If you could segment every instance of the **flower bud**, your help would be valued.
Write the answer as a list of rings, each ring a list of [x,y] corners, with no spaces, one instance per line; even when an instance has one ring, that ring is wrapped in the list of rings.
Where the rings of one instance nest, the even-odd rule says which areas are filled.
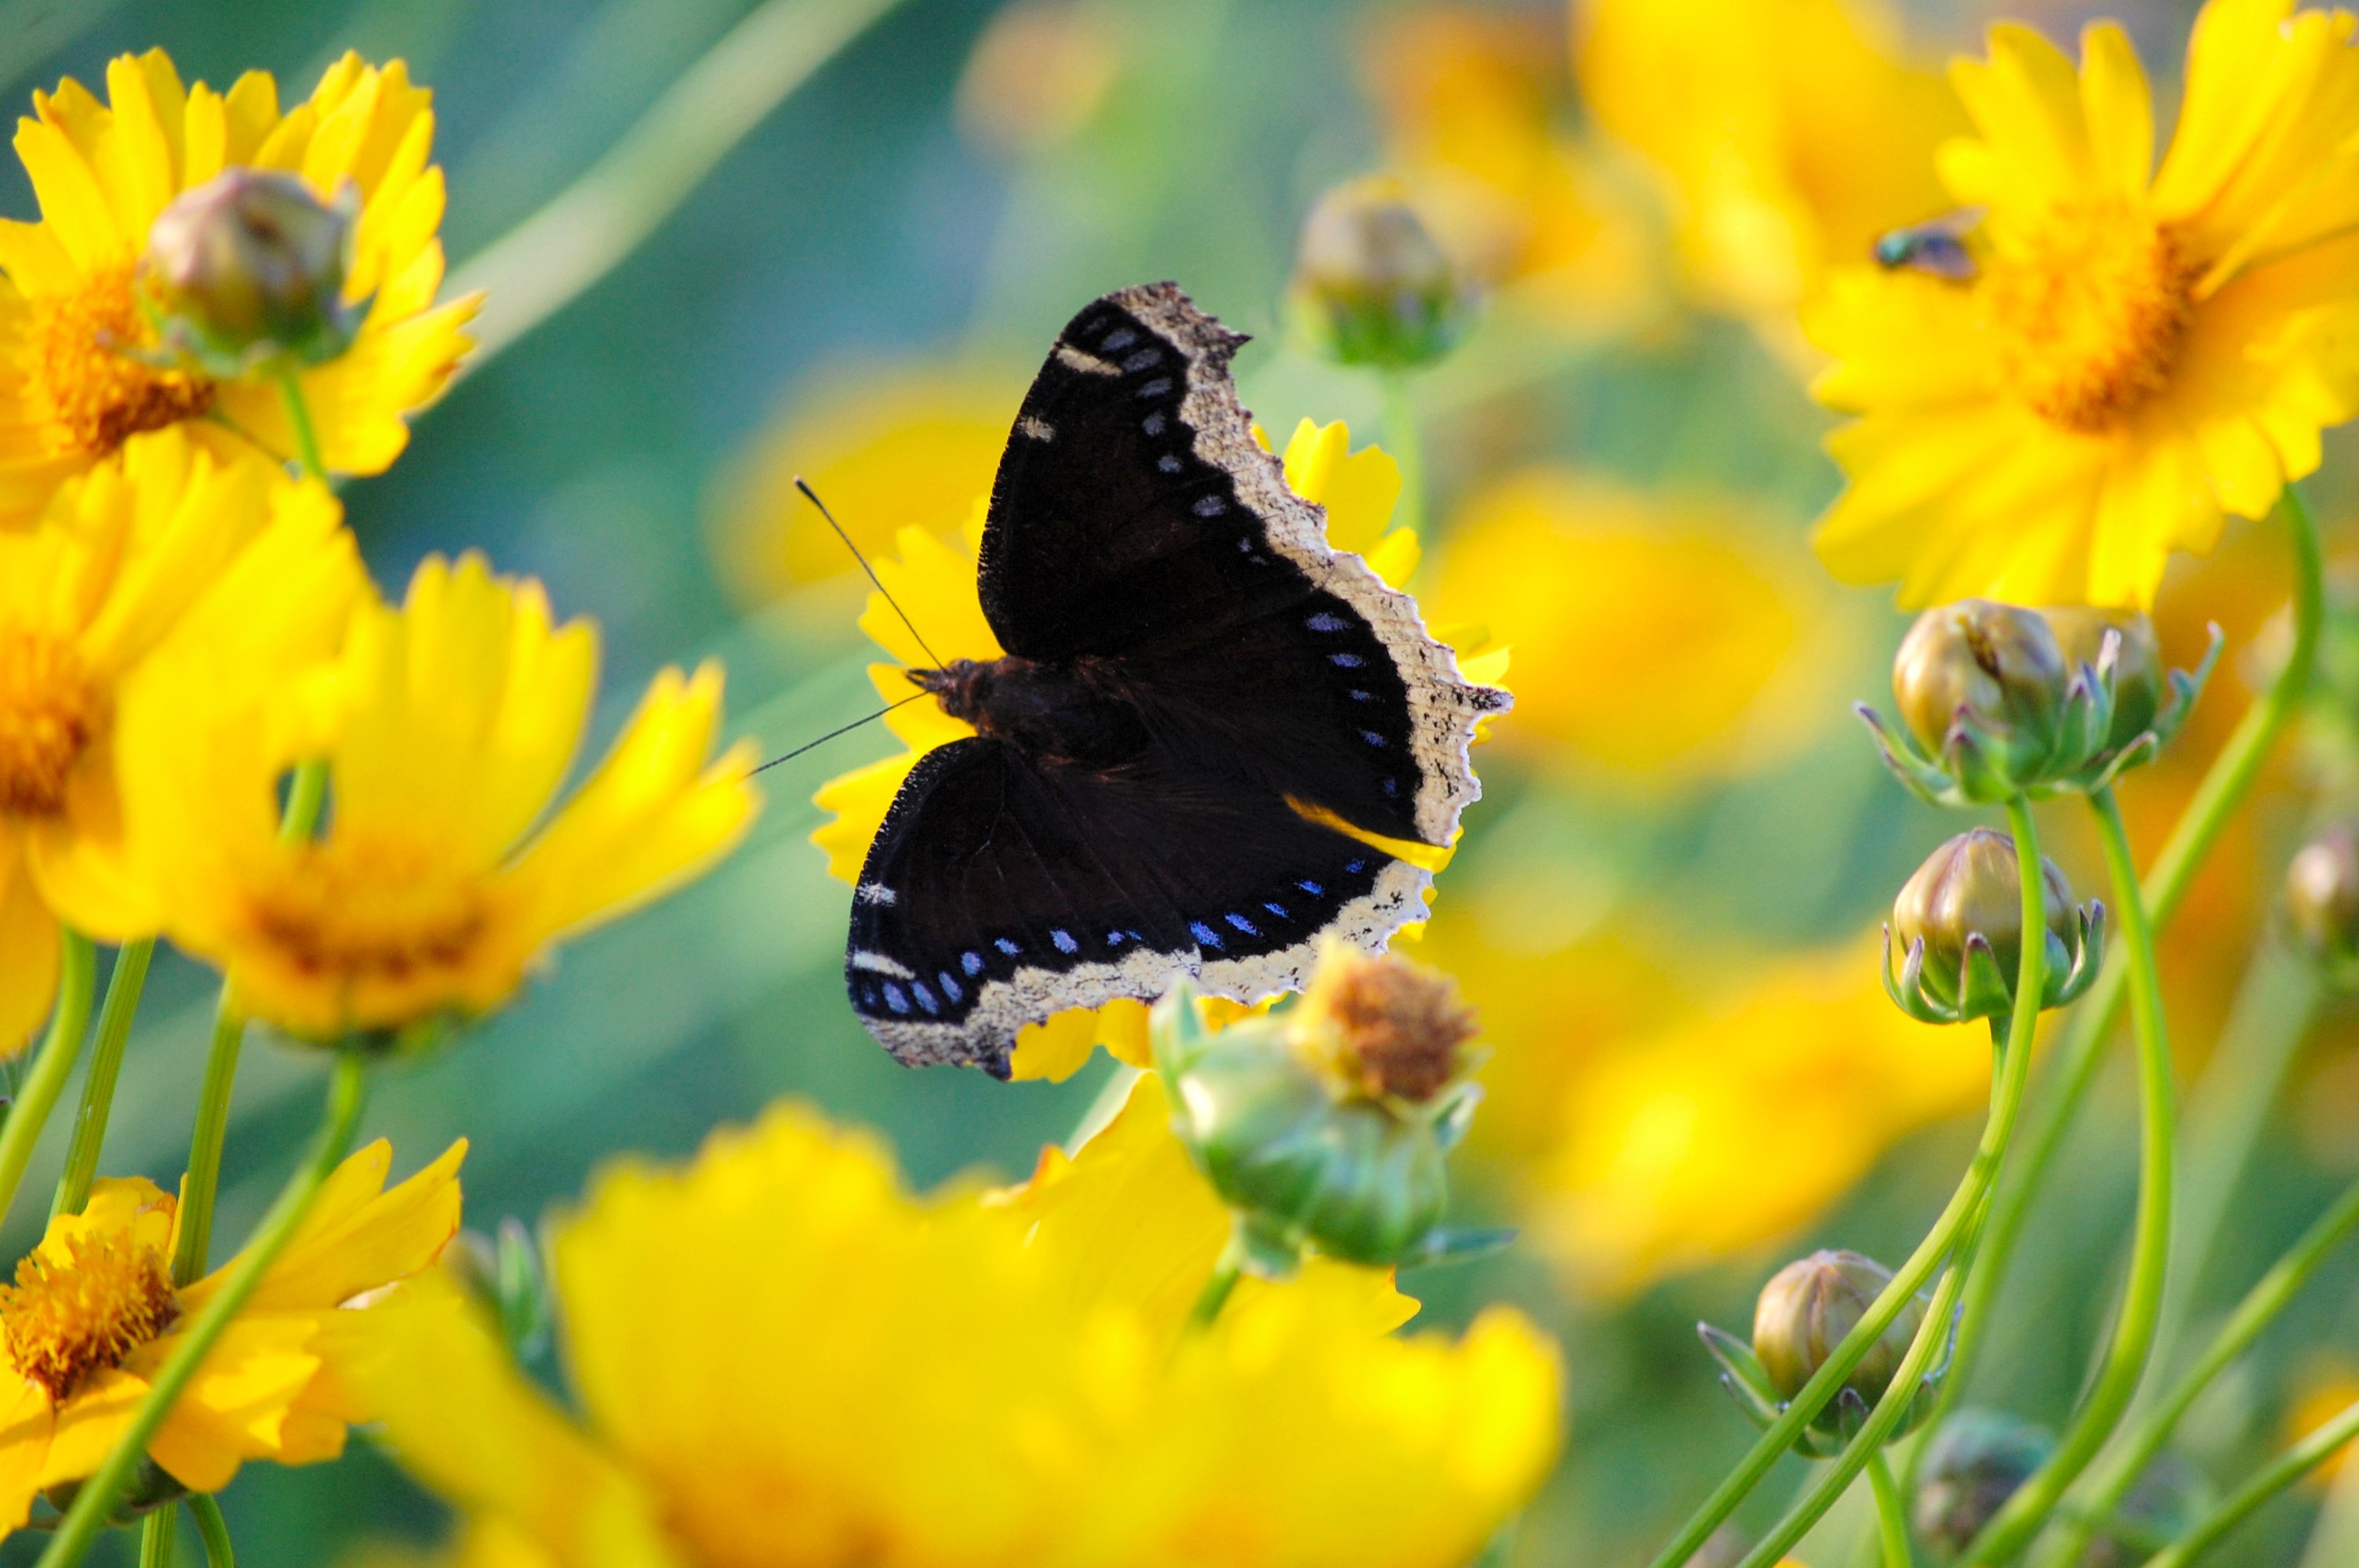
[[[2180,728],[2219,654],[2223,641],[2215,626],[2205,658],[2194,672],[2167,671],[2149,621],[2136,612],[2074,606],[2041,612],[1979,599],[1928,609],[1912,626],[1895,658],[1894,687],[1905,733],[1896,738],[1864,705],[1859,710],[1875,732],[1887,765],[1909,788],[1935,804],[1956,806],[2105,787],[2123,769],[2150,758]]]
[[[2110,752],[2125,747],[2156,725],[2170,695],[2167,669],[2153,625],[2146,614],[2133,611],[2086,606],[2061,606],[2041,611],[2065,658],[2073,668],[2111,674],[2111,725],[2104,743]],[[2105,665],[2105,633],[2114,633],[2115,643],[2110,669]]]
[[[1453,345],[1465,324],[1466,302],[1455,268],[1408,199],[1407,185],[1393,176],[1369,176],[1332,188],[1315,204],[1302,230],[1290,299],[1298,330],[1314,349],[1339,362],[1402,369],[1433,361]]]
[[[238,166],[176,197],[154,222],[142,265],[167,347],[218,377],[242,373],[264,360],[283,356],[310,365],[342,353],[357,328],[360,311],[343,299],[347,251],[357,215],[357,197],[350,185],[334,203],[322,202],[299,176]]]
[[[1763,1288],[1757,1300],[1752,1348],[1770,1383],[1782,1398],[1791,1400],[1825,1363],[1829,1355],[1855,1327],[1893,1277],[1891,1271],[1857,1252],[1823,1249],[1786,1266]],[[1912,1298],[1854,1368],[1843,1384],[1871,1408],[1885,1394],[1924,1320],[1927,1303],[1921,1296]]]
[[[2305,948],[2328,968],[2341,969],[2359,966],[2359,836],[2348,823],[2334,823],[2321,830],[2293,857],[2287,872],[2286,896],[2290,926]]]
[[[1156,1006],[1149,1027],[1155,1059],[1175,1108],[1175,1129],[1222,1197],[1245,1221],[1248,1264],[1264,1273],[1285,1273],[1306,1248],[1353,1263],[1390,1265],[1430,1260],[1467,1245],[1440,1227],[1448,1202],[1446,1155],[1462,1136],[1478,1094],[1464,1076],[1472,1021],[1446,979],[1395,957],[1374,958],[1341,944],[1330,944],[1304,1001],[1287,1013],[1247,1017],[1216,1032],[1207,1028],[1190,988],[1182,985]]]
[[[1995,1411],[1964,1408],[1951,1415],[1930,1436],[1921,1462],[1911,1517],[1917,1533],[1943,1562],[1964,1551],[2028,1476],[2045,1462],[2056,1444],[2053,1436],[2043,1428]]]
[[[1902,721],[1929,755],[1940,759],[1958,737],[1977,752],[1996,786],[1984,793],[1968,786],[1973,799],[2003,799],[2020,792],[2022,784],[2038,776],[2052,757],[2063,723],[2063,708],[2071,671],[2049,625],[2038,612],[1988,600],[1967,600],[1925,611],[1911,627],[1896,655],[1892,686]]]
[[[1904,1011],[1935,1022],[2010,1014],[2022,957],[2022,893],[2015,841],[2005,834],[1980,827],[1952,838],[1936,849],[1905,884],[1895,903],[1886,938],[1905,954],[1903,971],[1896,981],[1886,962],[1886,983]],[[2041,1007],[2058,1006],[2078,995],[2094,974],[2097,914],[2078,911],[2061,871],[2043,857],[2041,863],[2048,959]]]

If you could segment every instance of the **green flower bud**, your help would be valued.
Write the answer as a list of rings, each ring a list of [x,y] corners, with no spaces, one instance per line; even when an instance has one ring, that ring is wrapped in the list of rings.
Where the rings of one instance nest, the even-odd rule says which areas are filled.
[[[142,267],[166,348],[217,377],[237,376],[273,358],[316,365],[348,348],[363,311],[342,298],[350,239],[357,219],[357,195],[349,184],[334,203],[322,202],[299,176],[239,166],[182,193],[167,206],[151,227]]]
[[[2043,1428],[1995,1411],[1964,1408],[1951,1414],[1930,1436],[1921,1463],[1911,1517],[1917,1533],[1942,1562],[1962,1553],[2019,1487],[2045,1462],[2056,1444],[2053,1436]]]
[[[1289,298],[1297,329],[1312,349],[1342,363],[1402,369],[1436,360],[1454,344],[1465,325],[1467,303],[1453,265],[1411,204],[1405,183],[1392,176],[1369,176],[1331,189],[1316,204],[1304,223]]]
[[[2104,744],[2109,752],[2125,748],[2156,725],[2171,696],[2167,669],[2152,622],[2145,614],[2133,611],[2084,606],[2062,606],[2041,611],[2066,660],[2076,669],[2105,670],[2107,632],[2115,634],[2111,667],[2112,721]]]
[[[1900,890],[1886,931],[1886,986],[1904,1011],[1930,1022],[1953,1022],[2012,1013],[2024,940],[2019,870],[2014,839],[2003,833],[1979,827],[1953,838],[1937,849]],[[2079,995],[2094,976],[2101,941],[2099,906],[2078,911],[2061,871],[2043,857],[2043,913],[2046,925],[2047,967],[2041,1007],[2059,1006]],[[1898,978],[1890,969],[1891,948],[1896,943],[1905,957]]]
[[[2290,926],[2304,947],[2327,968],[2342,976],[2359,971],[2359,838],[2348,823],[2334,823],[2321,830],[2294,856],[2287,870],[2286,896]]]
[[[1472,1022],[1447,979],[1393,958],[1374,958],[1337,944],[1324,953],[1310,994],[1290,1014],[1246,1018],[1218,1033],[1206,1030],[1185,984],[1157,1005],[1149,1030],[1157,1065],[1175,1109],[1175,1129],[1223,1200],[1241,1216],[1249,1267],[1268,1275],[1288,1272],[1307,1248],[1351,1262],[1380,1267],[1428,1260],[1468,1245],[1440,1228],[1448,1200],[1446,1155],[1462,1135],[1478,1093],[1463,1077]]]
[[[1864,705],[1858,709],[1874,731],[1887,764],[1908,787],[1935,804],[1956,806],[2103,788],[2124,769],[2151,757],[2181,726],[2220,653],[2221,638],[2215,626],[2207,655],[2195,672],[2165,671],[2150,622],[2135,612],[2071,607],[2044,612],[1982,600],[1968,600],[1926,611],[1913,624],[1895,658],[1894,688],[1904,729],[1896,738]]]

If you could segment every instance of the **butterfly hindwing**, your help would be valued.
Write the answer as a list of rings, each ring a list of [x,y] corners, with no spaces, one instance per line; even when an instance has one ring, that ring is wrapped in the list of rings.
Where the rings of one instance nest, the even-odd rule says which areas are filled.
[[[1016,1030],[1060,1010],[1123,998],[1153,999],[1181,976],[1194,976],[1209,991],[1245,1000],[1300,984],[1317,935],[1331,931],[1371,946],[1421,911],[1426,872],[1292,813],[1242,805],[1150,766],[1110,777],[1045,773],[995,738],[953,741],[919,759],[870,851],[854,896],[845,976],[856,1013],[904,1063],[973,1063],[1005,1076]]]

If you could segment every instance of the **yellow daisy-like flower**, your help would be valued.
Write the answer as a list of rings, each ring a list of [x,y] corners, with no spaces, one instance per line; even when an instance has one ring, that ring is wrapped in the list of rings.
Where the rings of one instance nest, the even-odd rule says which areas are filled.
[[[1386,128],[1390,165],[1412,181],[1419,211],[1465,275],[1496,290],[1510,309],[1574,331],[1630,331],[1660,316],[1663,304],[1661,245],[1637,185],[1563,129],[1574,100],[1561,31],[1537,17],[1486,9],[1417,6],[1388,16],[1378,26],[1369,51],[1369,83]]]
[[[1805,558],[1783,559],[1769,544],[1770,532],[1729,502],[1640,496],[1559,470],[1538,469],[1510,476],[1479,492],[1460,510],[1430,599],[1438,618],[1481,618],[1491,634],[1516,648],[1517,718],[1503,744],[1558,770],[1649,787],[1762,761],[1764,747],[1800,747],[1815,732],[1834,672],[1846,667],[1844,626]]]
[[[1340,421],[1321,427],[1305,418],[1289,440],[1284,458],[1286,479],[1297,493],[1327,508],[1329,542],[1336,548],[1360,554],[1386,583],[1399,588],[1419,564],[1420,545],[1414,530],[1390,526],[1402,484],[1398,466],[1379,447],[1350,451],[1348,427]],[[958,544],[915,526],[902,529],[897,557],[880,557],[872,562],[881,581],[942,659],[987,661],[1005,656],[980,607],[975,577],[985,505],[977,499]],[[827,854],[830,874],[854,882],[895,795],[921,755],[974,730],[928,698],[894,707],[883,720],[908,750],[831,780],[813,797],[831,816],[810,838]],[[1147,1065],[1145,1004],[1123,999],[1094,1010],[1076,1009],[1021,1031],[1010,1061],[1013,1077],[1063,1079],[1080,1068],[1098,1044],[1133,1065]],[[872,594],[858,624],[897,663],[871,665],[871,677],[884,702],[899,704],[911,694],[903,671],[935,663],[882,594]],[[1506,667],[1505,649],[1462,657],[1461,668],[1470,682],[1495,685]],[[1386,845],[1397,854],[1433,856],[1430,848]],[[1452,628],[1437,634],[1452,642]]]
[[[235,166],[297,173],[325,200],[350,182],[361,198],[345,288],[347,301],[370,305],[352,347],[299,378],[329,469],[371,474],[387,467],[408,441],[405,416],[431,400],[469,343],[462,330],[476,307],[472,299],[435,306],[445,263],[437,233],[445,200],[441,170],[428,162],[434,122],[428,92],[412,84],[401,61],[377,69],[349,54],[328,70],[309,101],[282,113],[273,78],[249,71],[225,93],[182,82],[169,59],[159,50],[110,62],[105,103],[71,79],[35,98],[35,117],[20,121],[16,144],[44,214],[40,222],[0,225],[0,527],[30,521],[60,482],[109,458],[136,433],[179,424],[217,449],[255,444],[284,460],[297,449],[279,388],[265,380],[214,383],[194,373],[157,369],[125,351],[153,348],[157,336],[140,303],[137,269],[153,222],[173,198]]]
[[[380,1141],[349,1156],[330,1177],[310,1214],[148,1444],[147,1456],[181,1485],[204,1493],[225,1487],[248,1458],[305,1465],[339,1456],[348,1424],[372,1417],[348,1374],[357,1357],[365,1355],[381,1321],[377,1310],[347,1305],[432,1264],[460,1224],[462,1142],[388,1192],[389,1145]],[[178,1205],[150,1181],[100,1180],[82,1213],[57,1217],[0,1298],[0,1530],[24,1525],[36,1492],[89,1476],[105,1458],[179,1341],[180,1327],[204,1307],[239,1260],[182,1288],[169,1281]]]
[[[2158,172],[2150,89],[2125,33],[2110,23],[2085,31],[2080,69],[2039,34],[2015,25],[1993,29],[1987,60],[1959,62],[1952,78],[1978,133],[1943,148],[1940,169],[1952,199],[1982,215],[1968,239],[1976,276],[1958,282],[1908,268],[1843,276],[1811,323],[1814,337],[1838,359],[1816,388],[1828,404],[1862,416],[1831,441],[1851,481],[1819,533],[1820,553],[1840,578],[1898,583],[1909,606],[1980,594],[2028,602],[2149,605],[2170,551],[2211,549],[2228,513],[2257,518],[2320,460],[2320,432],[2359,410],[2359,64],[2351,13],[2294,9],[2294,0],[2211,0],[2191,36],[2178,127]]]
[[[1931,211],[1941,199],[1930,162],[1935,146],[1963,125],[1956,103],[1936,71],[1909,59],[1898,43],[1896,20],[1877,0],[1584,0],[1575,55],[1585,101],[1605,135],[1636,153],[1655,176],[1669,216],[1683,286],[1701,305],[1747,318],[1781,349],[1797,348],[1793,309],[1821,286],[1829,266],[1864,256],[1877,233]]]
[[[152,932],[152,911],[126,881],[115,765],[117,717],[123,691],[147,666],[221,619],[224,603],[260,596],[284,604],[281,614],[246,622],[242,632],[266,663],[331,645],[366,583],[336,503],[321,485],[291,483],[277,467],[251,454],[219,462],[175,431],[135,439],[119,463],[96,469],[58,491],[31,528],[0,532],[0,1052],[14,1053],[49,1011],[58,975],[60,909],[76,914],[75,925],[117,940]]]
[[[1218,1563],[1236,1568],[1451,1568],[1467,1562],[1542,1478],[1557,1447],[1560,1378],[1551,1346],[1516,1314],[1488,1311],[1458,1340],[1391,1335],[1415,1307],[1379,1275],[1315,1261],[1288,1284],[1245,1281],[1211,1330],[1183,1338],[1183,1321],[1225,1239],[1229,1220],[1168,1129],[1168,1108],[1150,1076],[1114,1122],[1071,1160],[1052,1154],[1027,1187],[994,1195],[962,1184],[921,1200],[901,1191],[886,1152],[795,1107],[776,1109],[752,1130],[717,1135],[686,1170],[613,1169],[554,1236],[554,1273],[579,1425],[515,1369],[482,1324],[420,1281],[390,1304],[401,1326],[368,1380],[398,1457],[517,1552],[484,1560],[553,1568],[824,1568],[853,1561],[886,1568],[1150,1568]]]
[[[221,681],[201,658],[155,670],[130,693],[121,727],[120,765],[131,849],[159,899],[162,928],[181,946],[224,969],[236,1006],[296,1033],[320,1039],[401,1028],[448,1012],[476,1014],[501,1005],[552,943],[620,914],[694,876],[738,841],[757,808],[749,742],[708,762],[721,712],[720,668],[660,674],[604,760],[560,807],[551,807],[582,737],[595,691],[596,631],[584,621],[555,626],[539,584],[495,579],[478,555],[451,564],[433,557],[419,568],[401,610],[372,604],[358,611],[340,655],[258,688]],[[288,770],[315,758],[326,767],[326,828],[289,842],[279,835],[280,784]]]

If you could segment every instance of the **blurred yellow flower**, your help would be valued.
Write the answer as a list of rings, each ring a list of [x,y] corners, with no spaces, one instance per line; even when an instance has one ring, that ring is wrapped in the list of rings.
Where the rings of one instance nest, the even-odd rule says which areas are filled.
[[[115,58],[107,68],[105,103],[69,78],[52,93],[35,93],[36,118],[20,121],[16,146],[43,211],[41,222],[0,225],[0,527],[31,521],[59,482],[113,455],[129,436],[175,424],[224,452],[254,443],[285,460],[297,446],[278,387],[266,380],[222,383],[155,368],[122,351],[152,347],[157,336],[140,304],[136,269],[153,222],[173,197],[235,165],[297,172],[326,200],[350,181],[362,201],[344,292],[350,302],[372,301],[356,340],[342,357],[302,372],[299,379],[328,468],[370,474],[387,468],[408,438],[404,416],[432,399],[470,342],[462,332],[475,302],[433,303],[442,278],[443,175],[428,161],[434,122],[428,92],[413,85],[399,60],[379,70],[349,54],[330,68],[309,101],[282,114],[271,76],[249,71],[224,95],[200,83],[185,87],[163,51]]]
[[[220,1491],[248,1458],[302,1465],[338,1457],[350,1422],[372,1418],[367,1403],[349,1379],[356,1358],[370,1355],[381,1315],[346,1304],[429,1266],[459,1227],[463,1141],[391,1191],[384,1190],[392,1155],[382,1140],[349,1156],[330,1177],[312,1209],[148,1445],[148,1458],[193,1491]],[[59,1216],[0,1294],[0,1330],[10,1375],[0,1381],[0,1530],[24,1525],[35,1493],[90,1476],[105,1458],[190,1322],[237,1264],[236,1258],[201,1281],[175,1290],[169,1270],[178,1215],[176,1200],[145,1179],[99,1180],[82,1214]]]
[[[1703,306],[1748,318],[1780,349],[1798,348],[1793,312],[1835,263],[1865,258],[1880,232],[1930,216],[1943,201],[1930,162],[1936,145],[1964,124],[1937,70],[1912,61],[1901,49],[1895,19],[1878,0],[1575,0],[1577,77],[1601,131],[1637,153],[1655,174],[1669,214],[1685,288]]]
[[[1911,607],[1981,593],[2022,602],[2148,605],[2172,550],[2209,551],[2227,514],[2262,517],[2286,484],[2319,465],[2320,432],[2359,409],[2359,60],[2349,12],[2294,11],[2293,0],[2211,0],[2194,24],[2177,132],[2157,174],[2150,89],[2125,32],[2110,23],[2085,31],[2080,70],[2039,34],[2015,25],[1993,29],[1988,60],[1959,62],[1952,76],[1978,134],[1943,148],[1940,168],[1953,200],[1982,214],[1968,240],[1978,276],[1958,283],[1914,270],[1859,270],[1839,278],[1812,322],[1813,336],[1838,359],[1815,389],[1830,406],[1862,415],[1830,443],[1852,482],[1821,528],[1820,553],[1838,577],[1859,583],[1895,580]]]
[[[1016,0],[995,11],[977,38],[959,81],[955,103],[958,126],[970,139],[989,150],[1012,158],[1042,153],[1071,139],[1093,119],[1123,72],[1124,43],[1107,9],[1086,0]]]
[[[1659,1277],[1742,1254],[1793,1233],[1848,1191],[1897,1139],[1917,1128],[1973,1108],[1989,1086],[1989,1043],[1980,1030],[1942,1030],[1906,1018],[1883,992],[1877,973],[1881,947],[1871,942],[1799,956],[1767,966],[1731,999],[1696,1006],[1657,1031],[1614,1045],[1577,1083],[1565,1103],[1557,1152],[1531,1178],[1534,1233],[1582,1288],[1612,1296],[1637,1290]]]
[[[555,1280],[583,1424],[576,1425],[510,1365],[484,1325],[422,1281],[392,1305],[400,1325],[370,1379],[397,1456],[476,1520],[493,1520],[538,1545],[541,1564],[787,1568],[859,1562],[885,1568],[1198,1564],[1451,1568],[1469,1560],[1543,1477],[1557,1445],[1560,1378],[1552,1347],[1517,1314],[1487,1311],[1459,1341],[1390,1334],[1416,1308],[1380,1275],[1315,1261],[1288,1284],[1247,1281],[1210,1331],[1182,1339],[1182,1320],[1223,1243],[1229,1221],[1168,1129],[1168,1108],[1149,1076],[1117,1119],[1071,1160],[1052,1153],[1025,1188],[990,1194],[962,1183],[923,1199],[905,1195],[882,1148],[793,1106],[775,1109],[752,1130],[718,1134],[687,1170],[612,1169],[554,1235]]]
[[[1378,447],[1351,452],[1347,426],[1302,420],[1283,456],[1288,482],[1300,496],[1327,507],[1330,543],[1363,556],[1384,580],[1398,588],[1418,565],[1420,543],[1413,530],[1391,525],[1402,482],[1397,463]],[[942,659],[992,660],[1005,655],[983,613],[974,576],[984,521],[984,501],[969,498],[967,524],[956,544],[914,525],[902,529],[897,556],[876,556],[872,563],[881,581]],[[832,816],[810,838],[827,855],[830,874],[853,883],[894,797],[923,753],[974,731],[929,698],[894,708],[883,720],[908,750],[829,781],[815,793],[814,803]],[[1132,1065],[1147,1065],[1145,1004],[1120,999],[1095,1010],[1073,1010],[1021,1031],[1010,1062],[1013,1077],[1064,1079],[1080,1068],[1098,1044]],[[885,703],[900,703],[911,694],[903,671],[934,663],[882,595],[872,593],[858,624],[897,663],[871,665],[871,678]],[[1495,684],[1506,668],[1506,650],[1471,651],[1460,666],[1469,681]]]
[[[2359,1401],[2359,1372],[2346,1357],[2316,1355],[2299,1369],[2297,1393],[2285,1416],[2283,1440],[2288,1447],[2310,1436]],[[2306,1480],[2312,1488],[2322,1490],[2337,1482],[2351,1466],[2353,1450],[2345,1445],[2323,1462]]]
[[[252,453],[219,462],[174,430],[134,439],[120,463],[93,469],[59,490],[30,528],[0,532],[0,1053],[15,1053],[49,1011],[59,968],[59,910],[86,917],[95,886],[108,902],[141,902],[119,886],[125,880],[114,732],[123,688],[190,623],[219,621],[219,601],[258,595],[287,599],[294,613],[245,627],[268,660],[302,653],[301,622],[332,635],[365,582],[336,503],[322,486],[296,484]],[[153,930],[149,916],[136,913],[100,933],[117,940]]]
[[[1021,396],[1022,386],[1000,377],[947,366],[919,364],[839,369],[814,375],[724,479],[715,494],[710,530],[723,579],[746,603],[764,602],[817,584],[831,585],[828,616],[861,577],[858,562],[793,485],[798,474],[810,482],[864,554],[874,559],[908,528],[947,536],[965,523],[978,497],[988,493]]]
[[[1490,635],[1514,649],[1517,715],[1499,744],[1556,768],[1647,785],[1762,761],[1761,747],[1799,748],[1832,708],[1826,686],[1843,663],[1843,622],[1804,563],[1777,558],[1774,531],[1731,503],[1647,497],[1544,467],[1508,476],[1473,495],[1459,512],[1429,600],[1438,620],[1480,619]]]
[[[194,659],[152,670],[125,702],[120,762],[132,853],[158,892],[162,927],[179,946],[223,968],[237,1007],[300,1035],[326,1039],[498,1007],[551,944],[622,914],[697,874],[740,838],[758,806],[745,741],[710,762],[723,683],[718,666],[660,673],[601,765],[553,813],[551,807],[588,723],[595,686],[596,631],[584,621],[556,627],[538,583],[495,579],[482,557],[430,557],[417,571],[405,607],[364,606],[337,657],[255,690]],[[287,771],[311,758],[325,761],[328,825],[315,838],[282,840],[278,790]]]
[[[1465,276],[1500,291],[1504,304],[1570,330],[1627,331],[1658,313],[1659,243],[1643,211],[1642,190],[1562,128],[1572,97],[1561,35],[1537,18],[1469,7],[1418,7],[1386,16],[1372,37],[1366,67],[1370,88],[1386,124],[1390,165],[1411,181],[1419,210]]]

